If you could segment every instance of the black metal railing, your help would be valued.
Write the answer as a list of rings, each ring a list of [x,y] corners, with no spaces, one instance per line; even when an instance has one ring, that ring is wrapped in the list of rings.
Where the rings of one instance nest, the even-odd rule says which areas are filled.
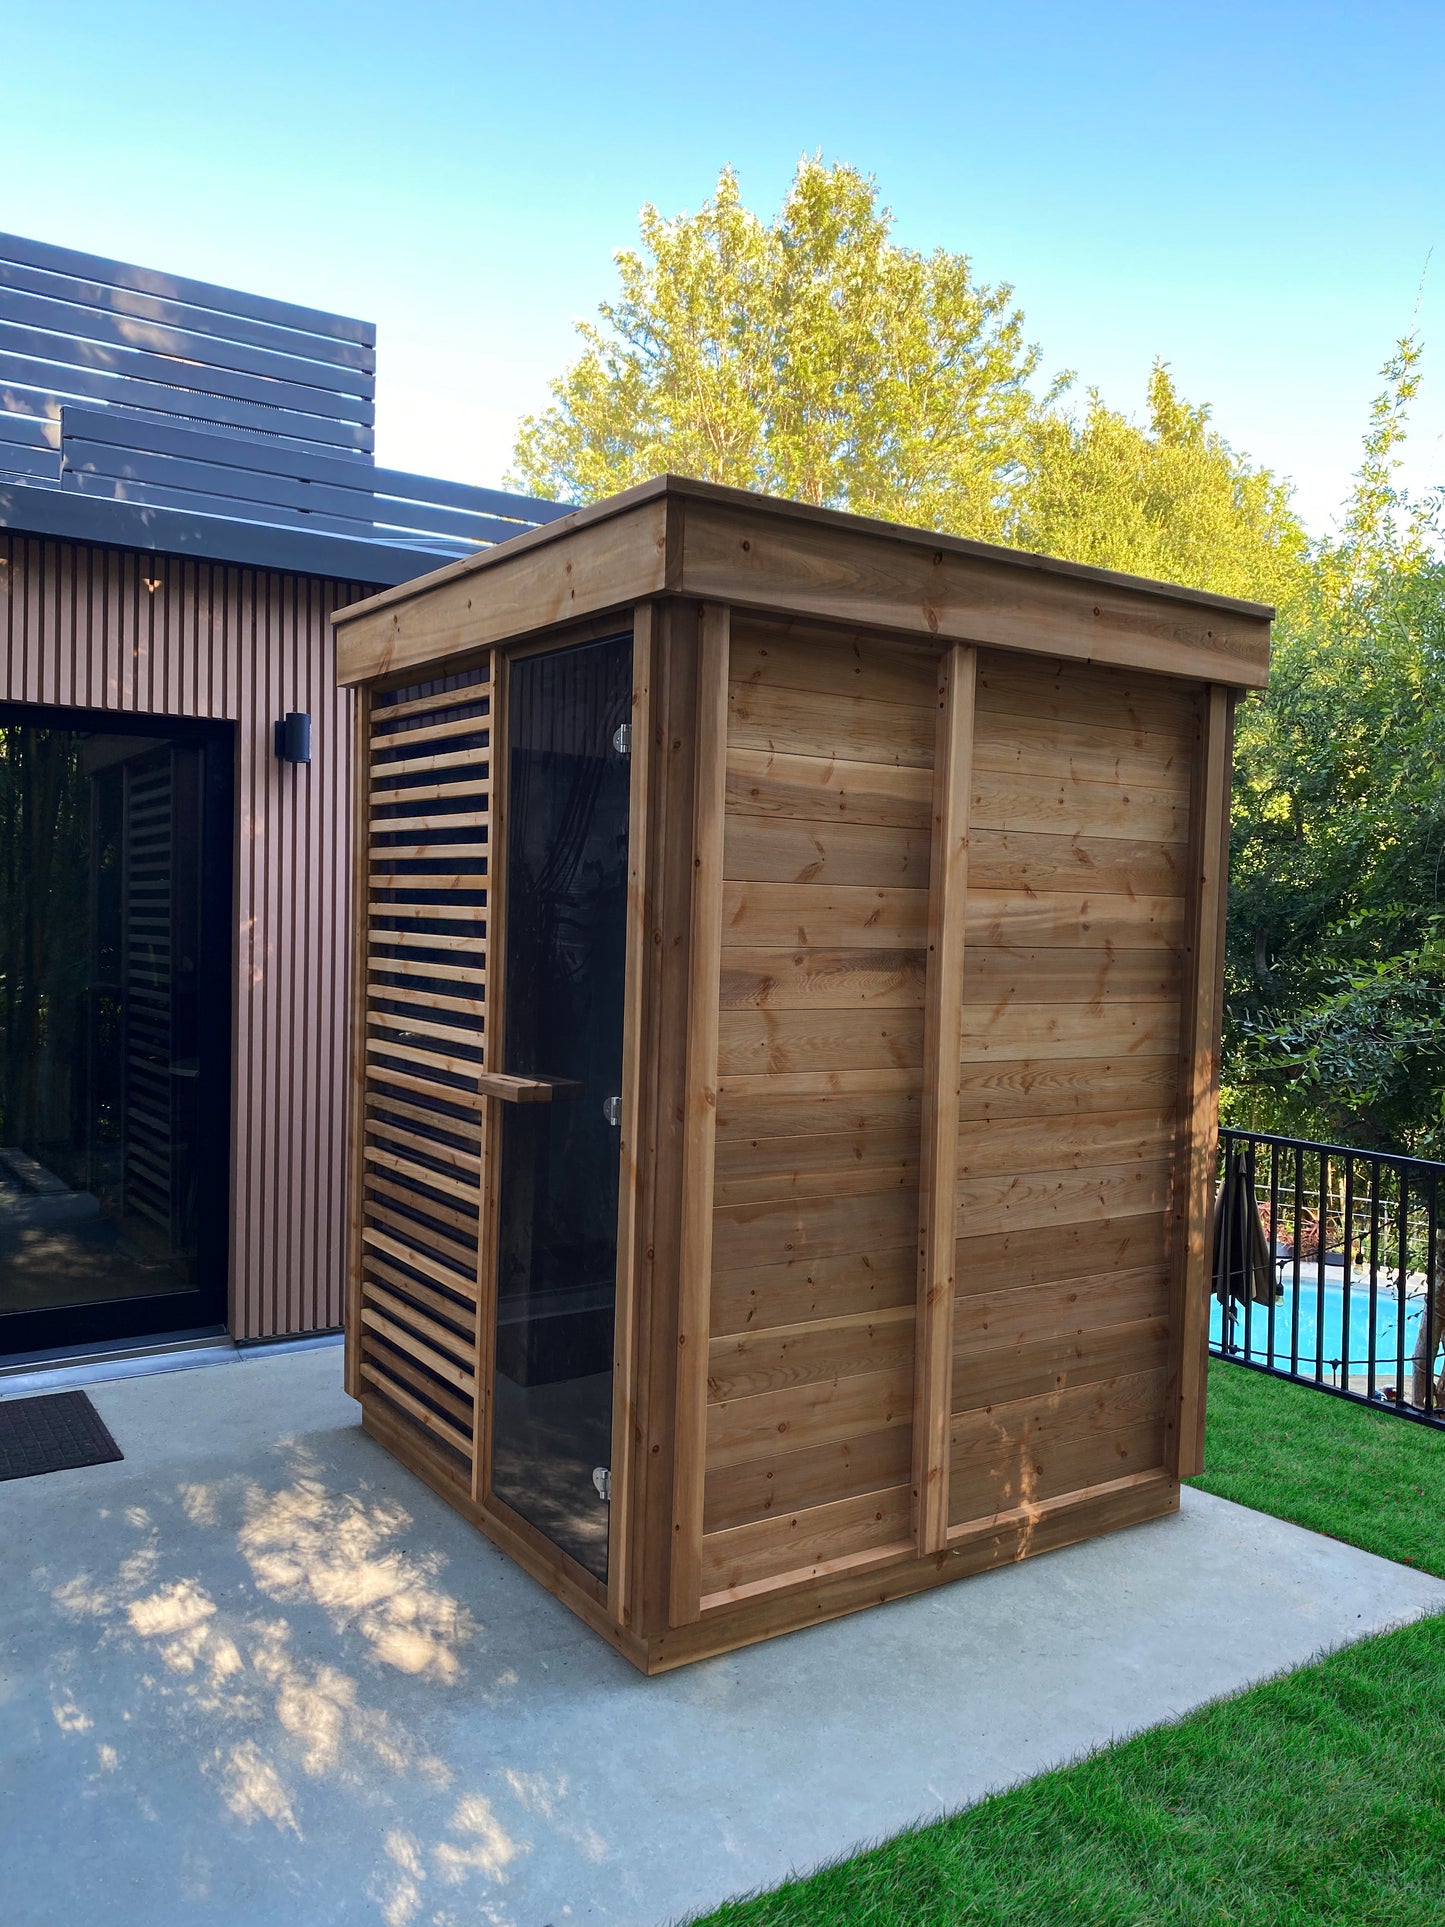
[[[1235,1129],[1220,1132],[1218,1191],[1215,1208],[1210,1341],[1211,1353],[1427,1424],[1445,1427],[1445,1237],[1439,1210],[1445,1199],[1445,1164]]]

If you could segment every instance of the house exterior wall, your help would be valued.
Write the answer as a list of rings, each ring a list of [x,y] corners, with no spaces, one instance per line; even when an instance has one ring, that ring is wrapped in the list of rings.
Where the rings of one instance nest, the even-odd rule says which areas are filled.
[[[336,687],[330,612],[368,592],[366,585],[0,533],[0,700],[225,721],[237,724],[235,908],[231,1117],[230,1330],[240,1340],[334,1328],[342,1318],[347,956],[353,693]],[[278,762],[273,752],[272,723],[290,709],[312,716],[312,762],[299,768]]]

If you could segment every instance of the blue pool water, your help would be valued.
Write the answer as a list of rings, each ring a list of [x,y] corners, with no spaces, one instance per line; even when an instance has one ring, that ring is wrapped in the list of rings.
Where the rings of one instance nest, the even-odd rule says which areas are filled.
[[[1357,1272],[1351,1277],[1347,1331],[1342,1269],[1327,1265],[1321,1323],[1317,1273],[1306,1269],[1300,1280],[1298,1330],[1298,1371],[1314,1374],[1317,1356],[1317,1333],[1320,1337],[1326,1381],[1338,1382],[1347,1374],[1361,1378],[1368,1372],[1371,1323],[1368,1273]],[[1274,1306],[1273,1346],[1271,1350],[1268,1306],[1255,1304],[1250,1308],[1249,1343],[1246,1351],[1244,1306],[1234,1306],[1233,1341],[1240,1357],[1290,1371],[1293,1345],[1294,1281],[1287,1267],[1284,1278],[1284,1294]],[[1399,1302],[1393,1279],[1379,1275],[1374,1323],[1377,1384],[1394,1384],[1399,1372]],[[1424,1305],[1423,1296],[1406,1296],[1404,1357],[1407,1380]],[[1218,1348],[1224,1341],[1224,1307],[1211,1299],[1210,1344]]]

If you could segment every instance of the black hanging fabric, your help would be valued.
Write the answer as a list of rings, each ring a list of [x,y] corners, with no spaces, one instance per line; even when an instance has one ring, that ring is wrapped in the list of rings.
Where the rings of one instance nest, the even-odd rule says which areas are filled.
[[[1283,1292],[1276,1278],[1270,1245],[1255,1201],[1246,1157],[1237,1146],[1227,1152],[1225,1175],[1215,1199],[1213,1226],[1213,1294],[1223,1305],[1249,1300],[1266,1305],[1276,1302]]]

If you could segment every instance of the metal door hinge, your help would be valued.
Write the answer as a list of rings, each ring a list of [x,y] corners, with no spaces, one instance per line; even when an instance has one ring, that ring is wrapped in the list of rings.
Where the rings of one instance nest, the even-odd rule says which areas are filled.
[[[613,749],[619,756],[630,756],[632,748],[632,738],[633,726],[631,722],[624,722],[619,725],[614,733],[612,740]]]
[[[604,1121],[610,1126],[616,1128],[620,1126],[622,1114],[622,1098],[618,1096],[610,1096],[603,1101],[602,1110]]]
[[[609,1467],[598,1466],[593,1470],[592,1481],[600,1499],[605,1503],[610,1503],[611,1489],[611,1476]]]

